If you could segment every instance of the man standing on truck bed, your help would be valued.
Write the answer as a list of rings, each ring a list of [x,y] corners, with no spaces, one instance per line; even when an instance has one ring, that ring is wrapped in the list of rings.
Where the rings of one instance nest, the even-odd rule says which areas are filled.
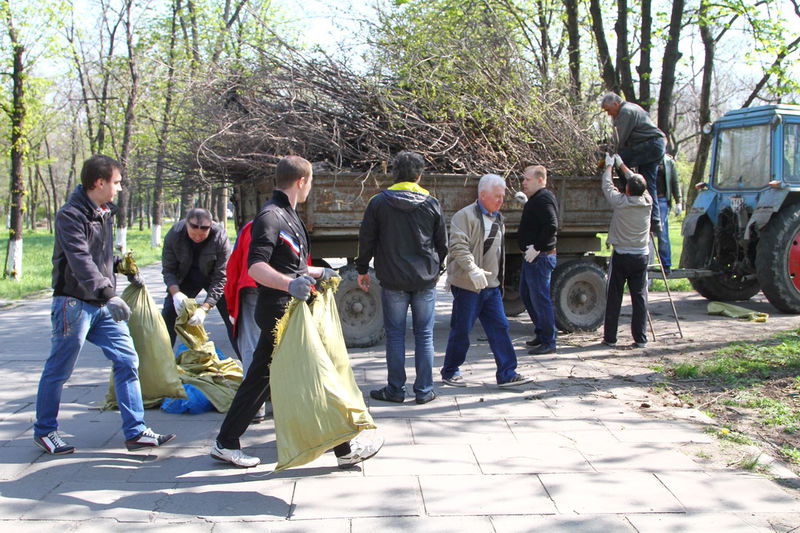
[[[651,198],[657,198],[657,185],[656,180],[658,166],[665,154],[666,143],[664,135],[652,121],[647,111],[633,103],[623,101],[621,97],[614,93],[606,93],[601,102],[601,107],[613,120],[617,141],[617,152],[628,167],[635,167],[640,174],[645,178]],[[650,231],[656,234],[661,234],[661,223],[658,204],[653,202],[651,214],[651,222]]]
[[[310,252],[307,229],[295,210],[298,203],[305,202],[311,190],[313,178],[312,165],[300,156],[287,156],[278,161],[272,199],[265,204],[253,221],[248,259],[248,273],[258,285],[258,298],[255,315],[261,334],[250,365],[227,413],[210,454],[215,459],[245,468],[257,466],[261,459],[245,454],[240,448],[240,439],[267,397],[274,342],[274,329],[278,321],[284,314],[291,297],[306,300],[316,279],[323,281],[338,275],[332,269],[307,265]],[[375,455],[383,444],[382,438],[369,442],[356,439],[341,444],[333,448],[339,467],[348,468]]]
[[[557,261],[556,253],[557,231],[559,223],[558,205],[554,194],[546,188],[547,180],[547,172],[545,166],[534,165],[526,168],[523,173],[522,191],[528,196],[520,221],[518,232],[518,244],[524,255],[520,278],[520,296],[535,328],[535,337],[525,343],[530,347],[529,354],[538,355],[556,353],[556,330],[554,310],[550,292],[551,276]]]
[[[505,229],[503,216],[500,212],[506,189],[505,179],[495,174],[486,174],[479,180],[477,201],[463,208],[453,215],[450,226],[449,255],[447,273],[453,299],[450,329],[441,376],[444,383],[451,386],[462,387],[467,385],[460,372],[460,367],[465,361],[470,344],[469,335],[476,321],[480,319],[497,365],[496,378],[499,387],[504,388],[518,386],[531,382],[532,378],[526,377],[516,372],[517,358],[509,332],[509,325],[504,310],[502,299],[505,250]]]
[[[416,403],[425,404],[434,399],[432,369],[434,352],[433,343],[436,286],[447,252],[446,222],[438,201],[419,185],[424,167],[424,158],[416,152],[404,151],[397,154],[393,162],[394,184],[371,198],[365,211],[359,233],[359,254],[356,260],[359,287],[368,292],[370,281],[369,264],[373,256],[376,274],[381,284],[388,376],[388,386],[369,392],[372,399],[400,403],[404,402],[406,389],[405,354],[406,321],[409,305],[411,309],[415,342],[415,363],[416,375],[414,389]]]
[[[646,324],[647,316],[647,270],[649,250],[650,218],[650,210],[653,200],[646,188],[645,180],[641,175],[633,173],[622,161],[618,155],[612,156],[607,154],[605,162],[606,167],[601,180],[603,193],[612,208],[613,212],[608,234],[608,242],[614,246],[609,268],[606,295],[606,306],[603,344],[610,347],[616,346],[619,315],[624,287],[627,281],[632,302],[632,312],[631,327],[635,347],[644,348],[647,342]],[[612,181],[612,167],[616,164],[626,178],[625,193],[618,192]]]

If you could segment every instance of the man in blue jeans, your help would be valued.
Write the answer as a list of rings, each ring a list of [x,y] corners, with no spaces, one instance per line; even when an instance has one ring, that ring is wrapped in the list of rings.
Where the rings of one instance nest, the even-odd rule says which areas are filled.
[[[520,221],[518,233],[518,244],[524,255],[520,280],[520,294],[524,305],[535,327],[535,337],[525,343],[530,347],[529,354],[539,355],[555,353],[556,349],[556,330],[554,312],[550,291],[550,282],[552,273],[556,265],[556,236],[559,223],[558,205],[554,194],[546,188],[547,182],[547,172],[545,166],[535,165],[525,168],[523,175],[523,191],[528,197]]]
[[[381,284],[388,373],[388,385],[370,392],[370,397],[377,400],[400,403],[404,402],[406,389],[405,350],[406,317],[410,305],[415,339],[415,358],[416,378],[413,387],[417,404],[426,404],[436,397],[433,387],[432,367],[433,363],[433,333],[435,313],[435,289],[447,251],[446,223],[438,201],[419,185],[425,161],[419,153],[405,151],[398,153],[393,162],[394,185],[370,199],[364,214],[359,234],[359,254],[356,260],[359,286],[366,292],[370,288],[369,262],[373,257],[376,274]]]
[[[517,358],[511,338],[502,300],[505,248],[504,236],[505,232],[503,217],[499,210],[504,200],[506,185],[503,178],[495,174],[485,174],[478,183],[478,201],[463,208],[451,218],[449,243],[448,280],[454,297],[450,325],[450,331],[441,374],[444,384],[462,388],[467,384],[461,375],[460,367],[465,361],[470,344],[469,335],[476,320],[480,319],[497,365],[496,380],[500,388],[513,387],[528,383],[533,380],[516,372]]]
[[[661,223],[661,231],[658,237],[658,252],[661,264],[668,275],[671,270],[671,247],[669,233],[668,217],[674,201],[674,210],[677,217],[682,213],[682,196],[674,159],[667,153],[659,164],[657,175],[657,200]]]
[[[138,372],[138,358],[125,321],[130,317],[130,309],[122,299],[116,296],[115,268],[119,260],[113,256],[113,218],[117,208],[110,202],[121,189],[121,166],[117,161],[105,155],[96,155],[85,161],[81,173],[81,181],[56,216],[53,264],[52,345],[40,379],[36,404],[36,421],[34,425],[34,442],[49,454],[70,454],[76,448],[66,443],[59,433],[57,419],[63,385],[70,377],[83,344],[87,340],[98,346],[112,363],[117,400],[127,449],[131,451],[159,446],[173,439],[175,434],[159,435],[146,426]],[[130,283],[142,285],[137,273],[128,276]]]

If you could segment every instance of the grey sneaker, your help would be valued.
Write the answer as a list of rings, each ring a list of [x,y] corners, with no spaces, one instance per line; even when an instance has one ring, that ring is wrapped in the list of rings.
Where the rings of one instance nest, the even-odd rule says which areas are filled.
[[[53,431],[44,436],[34,436],[34,442],[47,453],[53,455],[60,455],[73,453],[75,451],[75,447],[70,445],[65,442],[57,431]]]
[[[366,442],[362,442],[358,440],[354,440],[350,442],[351,452],[344,456],[337,458],[339,468],[344,469],[350,468],[376,455],[382,447],[384,443],[384,438],[379,436],[373,440]]]
[[[505,382],[497,384],[501,388],[506,388],[518,386],[533,382],[534,380],[533,378],[524,376],[517,373],[512,378]]]
[[[461,375],[454,375],[449,378],[443,378],[442,381],[444,384],[455,387],[466,387],[467,385]]]
[[[223,448],[216,442],[210,454],[212,458],[220,461],[227,462],[236,466],[244,468],[256,467],[261,462],[259,458],[247,455],[239,449],[229,449]]]

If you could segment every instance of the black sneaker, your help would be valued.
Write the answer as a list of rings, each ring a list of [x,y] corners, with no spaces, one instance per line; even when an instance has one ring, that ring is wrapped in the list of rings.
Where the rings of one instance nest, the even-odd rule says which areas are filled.
[[[421,397],[417,397],[415,400],[416,404],[420,404],[420,405],[428,403],[432,401],[437,398],[437,397],[436,393],[432,391],[427,396]]]
[[[530,347],[535,347],[541,345],[541,340],[540,340],[537,338],[525,342],[525,344]]]
[[[34,436],[34,442],[47,453],[53,455],[61,455],[73,453],[75,451],[75,447],[70,445],[65,442],[57,431],[53,431],[44,436]]]
[[[405,400],[405,395],[399,396],[394,396],[389,393],[386,387],[379,389],[370,391],[370,398],[378,400],[388,402],[399,403],[403,403]]]
[[[519,386],[533,382],[533,378],[521,375],[517,373],[512,378],[505,382],[497,384],[499,388],[507,388],[512,387]]]
[[[556,353],[556,346],[548,347],[542,344],[541,344],[540,345],[529,350],[527,354],[536,355],[540,355],[551,354]]]
[[[172,434],[161,435],[154,432],[149,428],[147,428],[134,438],[125,441],[126,448],[130,451],[133,451],[145,448],[151,448],[158,447],[174,439],[176,435]]]

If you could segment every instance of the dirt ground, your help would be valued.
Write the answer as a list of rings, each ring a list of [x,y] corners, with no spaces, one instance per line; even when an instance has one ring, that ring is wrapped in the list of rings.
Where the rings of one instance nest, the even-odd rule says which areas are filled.
[[[800,448],[800,435],[787,433],[780,429],[762,425],[753,410],[725,405],[719,401],[732,394],[721,387],[711,387],[703,380],[673,380],[656,370],[662,366],[699,360],[732,341],[753,341],[767,338],[778,332],[800,328],[800,316],[783,314],[771,306],[761,294],[746,302],[738,302],[742,307],[771,315],[765,323],[759,323],[707,315],[708,300],[693,292],[672,293],[683,335],[681,339],[666,293],[650,293],[650,306],[655,342],[651,339],[646,349],[634,349],[626,346],[632,341],[629,330],[630,308],[623,307],[623,315],[620,320],[619,344],[622,348],[604,350],[597,346],[601,333],[563,335],[559,341],[562,346],[574,346],[580,359],[613,378],[604,383],[601,393],[620,399],[642,415],[666,418],[685,417],[687,413],[696,413],[690,417],[696,422],[708,425],[709,431],[719,436],[719,453],[714,456],[707,455],[707,451],[697,452],[701,460],[736,467],[751,459],[759,458],[762,465],[780,457],[779,448],[786,443]],[[800,400],[794,376],[786,376],[769,381],[761,390],[761,394],[800,407]],[[734,442],[736,433],[744,434],[752,443]],[[800,465],[784,462],[793,471],[800,475]],[[712,418],[705,417],[702,413],[714,413]],[[591,349],[582,356],[583,349]],[[732,431],[721,430],[728,426]]]

